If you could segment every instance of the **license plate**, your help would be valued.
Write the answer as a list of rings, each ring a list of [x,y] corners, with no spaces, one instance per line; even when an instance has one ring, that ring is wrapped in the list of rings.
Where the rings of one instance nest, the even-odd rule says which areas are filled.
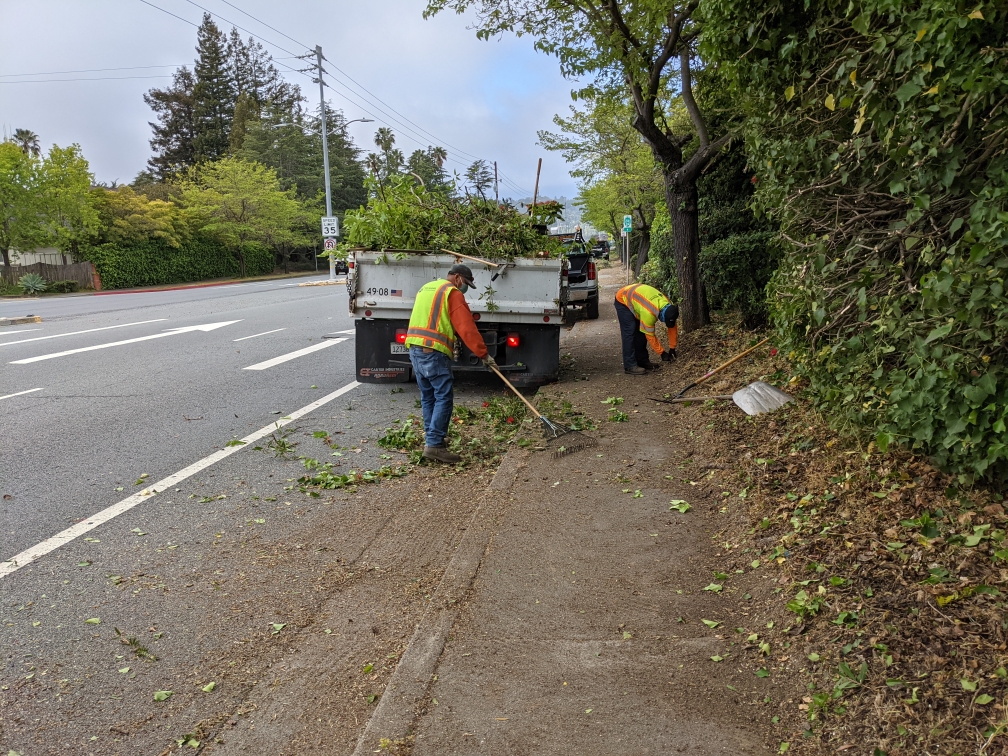
[[[391,354],[398,354],[409,355],[409,349],[406,345],[395,342],[391,342]]]

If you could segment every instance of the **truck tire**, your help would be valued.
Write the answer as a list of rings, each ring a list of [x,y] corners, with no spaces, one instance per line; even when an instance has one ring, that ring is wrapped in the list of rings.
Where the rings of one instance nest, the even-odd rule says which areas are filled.
[[[593,320],[599,318],[599,302],[598,298],[587,300],[586,309],[586,317]]]

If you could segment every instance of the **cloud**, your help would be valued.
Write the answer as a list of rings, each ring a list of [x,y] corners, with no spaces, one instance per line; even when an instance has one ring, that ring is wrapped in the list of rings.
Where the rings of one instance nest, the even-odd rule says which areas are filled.
[[[329,98],[351,118],[366,116],[365,110],[388,122],[397,134],[397,144],[406,153],[434,142],[449,145],[450,167],[461,172],[473,154],[498,163],[501,171],[529,193],[533,188],[537,158],[544,157],[540,194],[573,196],[577,191],[562,158],[537,146],[536,130],[550,127],[553,114],[566,109],[572,84],[560,76],[557,61],[534,51],[530,38],[505,37],[487,42],[478,41],[467,17],[446,13],[424,22],[422,0],[372,0],[364,2],[237,0],[234,4],[305,45],[321,44],[327,59],[401,114],[380,111],[375,96],[358,91],[334,69]],[[5,0],[0,36],[0,81],[37,80],[32,83],[0,83],[0,121],[6,129],[29,128],[39,133],[44,144],[80,142],[99,180],[130,181],[148,160],[151,113],[141,98],[149,88],[166,84],[168,78],[120,78],[97,81],[39,82],[44,79],[168,76],[177,64],[190,64],[195,54],[195,28],[134,0],[90,0],[86,3],[67,3],[56,0]],[[217,14],[296,54],[303,48],[217,0],[195,0]],[[156,4],[198,24],[203,11],[182,0],[151,0]],[[353,124],[350,131],[359,145],[371,150],[375,124]],[[311,104],[317,103],[318,91],[308,78],[288,71],[288,79],[300,83]],[[47,72],[162,65],[166,68],[53,74]],[[295,68],[304,65],[298,60],[279,60]],[[44,75],[14,77],[9,74],[37,73]],[[278,60],[289,55],[274,48]]]

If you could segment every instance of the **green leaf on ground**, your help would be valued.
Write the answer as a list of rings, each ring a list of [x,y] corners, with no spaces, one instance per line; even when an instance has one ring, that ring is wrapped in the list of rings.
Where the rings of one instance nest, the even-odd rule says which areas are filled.
[[[821,658],[819,654],[813,652],[813,653],[808,654],[807,658],[812,662],[816,662],[820,661],[820,657]]]
[[[233,439],[226,443],[224,447],[234,447],[241,446],[246,444],[246,442],[238,439]]]
[[[758,559],[752,561],[750,565],[752,569],[756,569],[760,567],[762,562]]]
[[[724,657],[723,657],[719,655],[715,655],[710,657],[710,659],[716,663],[718,663],[724,660]]]
[[[760,678],[765,678],[769,676],[769,671],[765,668],[760,668],[755,671],[755,675]]]
[[[213,691],[216,683],[213,681],[202,687],[202,691],[208,693]]]
[[[159,702],[168,700],[173,694],[173,691],[167,690],[161,690],[154,693],[154,700]]]
[[[977,688],[977,682],[969,680],[968,678],[962,678],[960,681],[962,689],[968,691],[975,691]]]
[[[721,623],[718,621],[714,621],[706,619],[702,619],[702,621],[707,627],[712,629],[718,627]]]
[[[367,674],[373,671],[373,664],[371,663],[367,663],[363,668],[363,674]]]
[[[99,625],[101,622],[100,618],[94,617],[96,618],[90,618],[85,620],[85,624]]]
[[[121,674],[125,674],[129,673],[130,669],[128,666],[123,668],[119,668],[118,671]]]
[[[691,507],[686,501],[682,500],[671,500],[670,503],[670,511],[674,510],[683,513],[690,511]]]
[[[271,635],[278,635],[286,625],[286,623],[271,623]]]
[[[995,700],[993,697],[987,694],[981,694],[975,698],[975,703],[979,705],[986,705],[990,703]]]
[[[721,592],[724,587],[720,584],[716,583],[712,583],[702,589],[705,591],[709,591],[717,593]]]

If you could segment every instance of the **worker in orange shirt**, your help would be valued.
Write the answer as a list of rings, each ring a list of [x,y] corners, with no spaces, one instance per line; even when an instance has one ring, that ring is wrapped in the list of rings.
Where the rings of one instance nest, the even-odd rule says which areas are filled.
[[[657,289],[645,284],[634,284],[621,288],[616,294],[615,307],[621,331],[623,366],[626,373],[632,375],[642,375],[659,367],[651,363],[648,353],[648,344],[666,362],[676,359],[678,306],[674,305]],[[655,333],[655,326],[659,319],[668,327],[669,350],[664,350]]]
[[[473,274],[468,266],[457,264],[452,266],[446,278],[426,283],[417,293],[408,328],[405,343],[409,350],[410,358],[421,394],[421,404],[425,433],[423,457],[429,460],[456,465],[462,458],[448,449],[445,443],[453,410],[453,378],[452,367],[457,336],[488,367],[496,364],[488,351],[463,295],[469,289],[474,287]]]

